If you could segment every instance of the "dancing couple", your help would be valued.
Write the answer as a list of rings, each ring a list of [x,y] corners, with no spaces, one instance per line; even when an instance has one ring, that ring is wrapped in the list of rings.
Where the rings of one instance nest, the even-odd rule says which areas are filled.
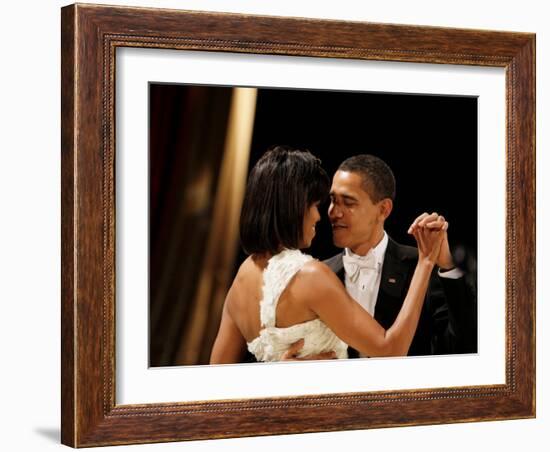
[[[218,334],[211,353],[211,364],[244,362],[247,350],[260,362],[288,360],[465,353],[477,351],[477,311],[475,295],[466,282],[463,272],[454,265],[447,236],[448,222],[438,213],[424,213],[414,220],[407,231],[416,239],[417,248],[401,245],[392,240],[384,230],[384,223],[392,211],[395,194],[395,180],[391,169],[380,159],[371,155],[358,155],[345,160],[334,174],[332,185],[318,158],[308,152],[279,146],[265,152],[250,173],[241,213],[240,226],[241,243],[248,257],[241,265],[226,297]],[[310,247],[320,215],[319,204],[330,196],[329,216],[334,244],[345,251],[322,263],[301,251]]]

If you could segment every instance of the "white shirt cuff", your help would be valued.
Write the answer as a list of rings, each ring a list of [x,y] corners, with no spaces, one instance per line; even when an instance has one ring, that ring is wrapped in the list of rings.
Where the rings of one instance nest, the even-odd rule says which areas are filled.
[[[438,275],[442,278],[454,279],[458,279],[465,275],[464,274],[464,273],[460,268],[456,267],[452,269],[451,270],[442,272],[440,268],[438,271]]]

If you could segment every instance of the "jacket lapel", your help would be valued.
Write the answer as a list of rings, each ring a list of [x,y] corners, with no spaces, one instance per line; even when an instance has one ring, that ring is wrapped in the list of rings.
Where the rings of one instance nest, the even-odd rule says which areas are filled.
[[[336,274],[338,277],[342,282],[345,286],[345,270],[342,263],[342,265],[341,269],[336,272]]]
[[[344,252],[342,252],[332,257],[323,261],[326,265],[328,265],[331,269],[345,285],[345,272],[343,264],[343,260]]]
[[[383,327],[388,328],[392,325],[399,312],[403,302],[404,296],[403,292],[405,287],[408,274],[408,267],[403,257],[399,251],[399,246],[390,237],[389,239],[382,268],[381,280],[376,304],[374,317]]]

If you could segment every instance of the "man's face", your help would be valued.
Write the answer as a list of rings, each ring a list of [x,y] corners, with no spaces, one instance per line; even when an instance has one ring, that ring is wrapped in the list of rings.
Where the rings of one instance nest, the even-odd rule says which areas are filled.
[[[384,221],[391,210],[391,201],[386,199],[374,204],[371,197],[364,189],[362,183],[362,177],[357,173],[339,170],[334,174],[330,194],[331,201],[328,212],[332,227],[334,244],[338,247],[351,249],[355,254],[364,255],[382,239]]]

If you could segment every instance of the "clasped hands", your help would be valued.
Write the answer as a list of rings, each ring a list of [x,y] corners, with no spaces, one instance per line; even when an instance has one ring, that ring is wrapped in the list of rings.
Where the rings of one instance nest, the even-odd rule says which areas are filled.
[[[448,240],[447,230],[449,225],[443,216],[434,212],[430,214],[424,212],[414,220],[407,232],[416,238],[420,256],[424,252],[433,252],[434,262],[443,272],[454,268],[454,264]]]

